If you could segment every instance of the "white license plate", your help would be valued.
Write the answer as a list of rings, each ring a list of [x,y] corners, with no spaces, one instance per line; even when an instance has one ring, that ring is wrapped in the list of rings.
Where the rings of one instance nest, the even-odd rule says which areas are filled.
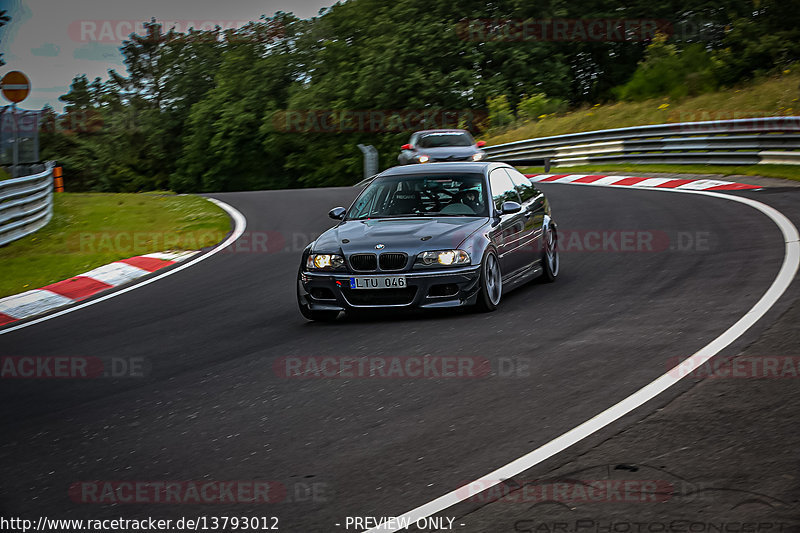
[[[378,277],[350,277],[350,289],[379,289],[402,288],[406,287],[406,278],[403,276],[382,276]]]

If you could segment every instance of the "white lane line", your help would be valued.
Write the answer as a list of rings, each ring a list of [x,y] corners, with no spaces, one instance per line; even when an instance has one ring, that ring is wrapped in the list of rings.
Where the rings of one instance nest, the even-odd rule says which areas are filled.
[[[408,520],[412,523],[440,512],[471,497],[471,486],[485,490],[519,474],[542,462],[612,423],[655,397],[675,384],[714,356],[738,338],[762,317],[777,301],[793,281],[800,265],[800,235],[792,222],[778,210],[755,200],[715,192],[671,189],[646,189],[681,194],[696,194],[715,197],[745,204],[765,214],[780,228],[785,242],[785,256],[778,274],[768,289],[747,313],[720,335],[680,364],[636,392],[576,427],[523,456],[497,469],[474,481],[399,516],[403,520]],[[391,532],[398,531],[399,527],[379,527],[370,529],[366,533]]]
[[[234,222],[234,229],[229,237],[210,251],[158,275],[93,300],[70,307],[49,315],[1,330],[0,335],[2,335],[70,313],[115,297],[167,277],[207,259],[234,243],[243,233],[246,227],[246,219],[243,214],[227,203],[211,198],[205,198],[227,212]]]

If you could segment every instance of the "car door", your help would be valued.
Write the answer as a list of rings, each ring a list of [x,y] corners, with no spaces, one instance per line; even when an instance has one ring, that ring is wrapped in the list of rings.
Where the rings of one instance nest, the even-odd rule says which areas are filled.
[[[525,229],[525,220],[523,211],[511,214],[500,214],[502,203],[508,201],[521,202],[515,186],[508,173],[502,168],[491,171],[489,178],[494,214],[496,223],[491,232],[491,237],[498,250],[498,258],[503,276],[507,277],[517,272],[526,266],[527,262],[522,247],[522,241]]]
[[[515,169],[508,168],[506,169],[520,196],[525,220],[524,249],[527,264],[535,263],[541,259],[541,242],[545,209],[545,197],[525,176]]]

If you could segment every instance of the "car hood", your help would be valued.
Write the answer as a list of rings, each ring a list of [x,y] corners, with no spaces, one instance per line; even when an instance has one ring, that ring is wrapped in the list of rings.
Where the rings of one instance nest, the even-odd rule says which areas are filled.
[[[424,154],[436,159],[448,157],[467,157],[480,151],[474,146],[449,146],[447,147],[425,148],[416,148],[416,152],[419,154]]]
[[[467,237],[487,223],[488,218],[478,217],[427,217],[423,218],[377,219],[346,221],[322,234],[315,242],[313,248],[314,252],[342,252],[346,255],[359,252],[369,252],[376,253],[392,251],[405,252],[412,255],[428,250],[450,249],[455,248]],[[384,244],[383,248],[375,248],[380,244]]]

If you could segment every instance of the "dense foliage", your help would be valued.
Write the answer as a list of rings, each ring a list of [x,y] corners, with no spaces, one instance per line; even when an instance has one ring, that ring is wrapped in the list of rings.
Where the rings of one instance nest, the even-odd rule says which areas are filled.
[[[7,15],[7,11],[5,10],[0,10],[0,27],[4,26],[11,20],[9,16]],[[3,59],[3,55],[4,54],[0,53],[0,66],[4,65],[5,63]]]
[[[570,106],[616,99],[640,99],[663,94],[678,98],[731,84],[787,65],[800,57],[800,11],[780,0],[686,0],[613,2],[606,0],[567,2],[562,0],[528,1],[426,0],[348,0],[307,21],[282,12],[237,30],[192,31],[182,35],[151,22],[146,35],[132,35],[122,48],[127,73],[110,72],[107,81],[77,76],[64,97],[65,114],[57,116],[49,109],[43,136],[44,156],[62,162],[71,189],[127,191],[170,188],[179,191],[212,191],[352,184],[359,179],[363,163],[358,143],[376,145],[381,155],[381,168],[394,164],[399,145],[424,123],[410,121],[417,111],[455,111],[436,115],[430,126],[443,125],[442,117],[456,115],[456,123],[480,129],[560,111]],[[508,21],[557,20],[669,20],[672,26],[660,27],[666,37],[591,39],[574,32],[570,38],[541,39],[529,34],[507,36]],[[386,119],[399,111],[399,122]],[[382,125],[370,126],[374,115]],[[470,119],[464,111],[477,111]]]

